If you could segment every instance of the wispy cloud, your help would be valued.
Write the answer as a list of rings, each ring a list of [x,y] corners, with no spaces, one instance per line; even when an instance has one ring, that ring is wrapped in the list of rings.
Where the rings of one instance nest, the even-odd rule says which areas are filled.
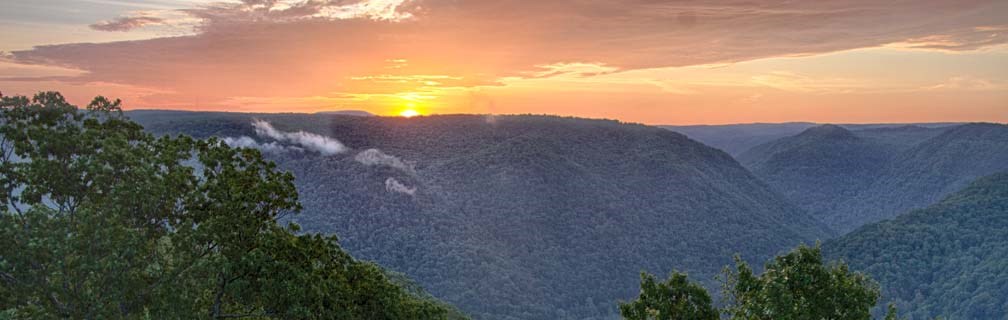
[[[312,133],[302,131],[292,132],[286,132],[278,130],[272,126],[268,121],[255,119],[252,124],[255,129],[257,135],[274,139],[281,142],[286,142],[295,144],[308,150],[318,152],[324,155],[333,155],[345,152],[349,149],[336,139]]]
[[[108,31],[123,32],[150,25],[164,23],[163,19],[156,17],[136,16],[134,17],[121,17],[111,20],[102,21],[89,25],[89,28],[100,31]]]
[[[247,136],[242,136],[238,137],[225,137],[221,139],[222,142],[231,147],[238,148],[254,148],[266,153],[278,154],[290,151],[300,151],[301,148],[285,146],[275,142],[261,143],[258,142],[252,138]]]
[[[230,25],[250,23],[287,23],[311,20],[337,20],[360,19],[397,22],[414,17],[412,13],[404,10],[406,0],[316,0],[298,1],[276,0],[243,0],[239,2],[214,2],[194,8],[180,10],[204,21],[203,28],[210,29],[223,25]]]
[[[941,83],[926,87],[923,89],[932,90],[956,90],[979,91],[990,91],[994,90],[999,91],[1004,91],[1008,90],[1008,82],[985,79],[971,76],[954,76]]]
[[[48,79],[64,79],[76,77],[87,73],[83,70],[42,64],[25,64],[19,63],[6,59],[0,55],[0,80],[15,80],[24,81]]]
[[[385,184],[387,192],[392,192],[406,194],[412,196],[416,193],[417,189],[414,187],[410,187],[402,183],[394,178],[390,177],[385,180]]]
[[[393,168],[411,173],[414,172],[413,166],[409,165],[397,157],[386,154],[378,149],[373,148],[362,151],[355,156],[355,160],[360,163],[370,166],[383,166]]]

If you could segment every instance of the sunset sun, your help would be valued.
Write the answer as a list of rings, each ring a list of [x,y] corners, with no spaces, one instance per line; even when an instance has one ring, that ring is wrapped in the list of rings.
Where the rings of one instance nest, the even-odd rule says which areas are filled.
[[[399,115],[403,117],[409,118],[421,115],[419,112],[413,109],[407,109],[400,112]]]

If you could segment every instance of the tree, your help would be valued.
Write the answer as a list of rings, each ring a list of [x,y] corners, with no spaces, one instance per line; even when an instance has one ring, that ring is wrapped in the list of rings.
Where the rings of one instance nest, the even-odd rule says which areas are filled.
[[[336,237],[300,233],[297,224],[281,225],[276,220],[301,209],[291,173],[280,172],[255,149],[233,149],[215,139],[200,141],[183,136],[155,138],[122,114],[119,101],[96,97],[85,110],[79,110],[56,92],[41,92],[31,99],[21,96],[0,98],[0,230],[0,317],[33,318],[246,318],[328,318],[413,319],[444,318],[446,308],[429,300],[416,298],[389,281],[379,267],[355,260],[339,247]]]
[[[686,274],[675,272],[670,275],[669,279],[664,282],[657,282],[654,276],[642,271],[641,276],[641,293],[636,300],[626,303],[620,303],[619,307],[622,318],[633,320],[675,320],[679,319],[686,320],[718,319],[718,310],[712,306],[711,297],[703,287],[688,280]]]
[[[897,309],[894,304],[890,303],[887,307],[887,311],[884,317],[884,320],[897,320],[901,319],[898,316]]]
[[[844,263],[824,264],[819,246],[811,247],[802,245],[789,253],[777,257],[765,266],[765,271],[758,277],[747,264],[736,256],[735,270],[725,267],[722,283],[725,306],[721,311],[731,319],[759,320],[768,319],[820,320],[835,319],[871,319],[871,309],[877,302],[879,295],[878,285],[868,277],[860,273],[850,271]],[[697,284],[689,282],[685,274],[674,272],[666,282],[657,283],[651,274],[641,273],[641,293],[637,300],[619,304],[621,314],[624,319],[718,319],[718,310],[711,306],[711,300],[706,290]],[[884,320],[898,319],[895,306],[890,304]]]
[[[725,312],[732,319],[871,319],[870,311],[879,298],[879,286],[864,274],[850,271],[844,263],[824,264],[819,246],[811,247],[802,245],[789,253],[778,257],[765,266],[764,272],[757,277],[747,264],[736,256],[736,266],[734,271],[726,267],[724,273],[724,296],[728,301]]]

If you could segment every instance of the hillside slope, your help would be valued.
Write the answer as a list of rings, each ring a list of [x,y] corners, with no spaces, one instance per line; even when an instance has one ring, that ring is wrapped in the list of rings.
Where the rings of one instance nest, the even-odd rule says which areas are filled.
[[[774,188],[839,232],[846,232],[865,224],[888,218],[911,209],[925,207],[962,188],[976,178],[1003,170],[1008,170],[1008,126],[988,123],[973,123],[944,128],[929,128],[914,126],[869,129],[853,131],[830,125],[811,128],[798,135],[777,140],[758,146],[739,156],[740,161]]]
[[[888,218],[911,209],[925,207],[964,187],[977,178],[1008,169],[1008,125],[985,123],[974,123],[954,127],[901,153],[891,161],[885,172],[857,197],[846,201],[838,206],[848,209],[836,218],[840,225],[853,226]]]
[[[915,210],[890,220],[864,226],[853,232],[823,245],[824,252],[828,257],[845,259],[852,269],[866,271],[882,284],[883,302],[896,301],[900,310],[914,319],[930,319],[938,315],[950,319],[1001,319],[1008,311],[1008,245],[1008,171],[979,179],[964,189],[925,209]]]
[[[810,128],[797,135],[776,140],[753,148],[738,157],[739,161],[793,202],[824,221],[831,221],[831,216],[836,210],[837,199],[853,198],[870,184],[887,165],[893,153],[883,145],[860,137],[845,128],[834,125],[823,125]]]
[[[720,149],[734,156],[741,154],[753,147],[778,139],[794,135],[806,129],[816,126],[818,124],[807,122],[795,122],[791,123],[762,123],[718,125],[661,126],[667,129],[682,133],[691,138],[713,147]]]
[[[816,221],[772,191],[727,154],[665,129],[607,121],[535,116],[441,116],[412,118],[354,117],[330,115],[263,115],[208,113],[135,112],[130,115],[155,133],[185,133],[200,137],[256,136],[251,119],[264,119],[283,132],[306,131],[340,140],[350,151],[330,156],[304,151],[276,152],[270,157],[295,174],[306,212],[294,218],[310,230],[340,234],[341,244],[358,257],[372,260],[408,275],[437,296],[482,319],[565,319],[614,318],[616,301],[636,295],[639,270],[663,274],[677,268],[713,287],[712,278],[735,252],[752,261],[763,261],[781,250],[826,236],[830,233]],[[257,143],[271,142],[257,136]]]
[[[901,152],[913,147],[927,140],[935,137],[946,131],[947,129],[955,127],[955,125],[934,127],[929,127],[911,124],[907,125],[888,127],[861,129],[852,129],[852,133],[863,139],[882,145],[894,151]]]

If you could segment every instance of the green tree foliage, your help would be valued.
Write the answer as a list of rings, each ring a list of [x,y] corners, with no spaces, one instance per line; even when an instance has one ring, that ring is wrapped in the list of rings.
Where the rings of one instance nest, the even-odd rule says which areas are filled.
[[[897,307],[893,304],[889,304],[887,307],[887,311],[884,320],[901,320],[898,316]]]
[[[626,303],[618,304],[622,318],[632,320],[715,320],[719,318],[717,309],[713,307],[711,299],[705,288],[688,280],[686,274],[675,272],[664,282],[657,282],[654,276],[646,273],[641,273],[641,293],[636,300]]]
[[[729,302],[724,312],[733,319],[871,319],[871,309],[876,303],[879,297],[879,286],[868,277],[860,273],[853,272],[843,263],[824,264],[819,246],[809,247],[803,245],[787,254],[777,257],[765,266],[763,274],[757,276],[745,262],[740,260],[736,262],[735,271],[727,267],[724,273],[724,295]]]
[[[0,199],[3,203],[0,224],[0,318],[161,318],[168,319],[268,317],[276,318],[405,319],[444,318],[447,309],[429,300],[417,298],[388,280],[383,271],[375,265],[357,261],[340,248],[335,237],[298,233],[298,225],[280,225],[276,219],[301,210],[292,174],[279,171],[255,149],[232,149],[215,139],[195,140],[184,136],[156,138],[122,115],[119,102],[97,97],[83,111],[66,102],[58,92],[43,92],[32,97],[3,97],[0,103]]]
[[[788,253],[777,257],[766,265],[762,274],[756,275],[747,263],[737,258],[734,269],[725,266],[722,279],[724,306],[721,311],[729,318],[740,320],[789,319],[797,320],[810,319],[826,320],[871,319],[871,310],[879,298],[879,287],[873,280],[863,274],[851,271],[842,262],[824,264],[820,246],[810,247],[802,245]],[[675,272],[664,282],[658,283],[652,275],[641,273],[641,293],[635,301],[618,304],[623,318],[632,320],[663,319],[719,319],[717,309],[712,306],[711,298],[703,287],[689,281],[686,274]],[[890,305],[884,320],[897,319],[895,306]]]

